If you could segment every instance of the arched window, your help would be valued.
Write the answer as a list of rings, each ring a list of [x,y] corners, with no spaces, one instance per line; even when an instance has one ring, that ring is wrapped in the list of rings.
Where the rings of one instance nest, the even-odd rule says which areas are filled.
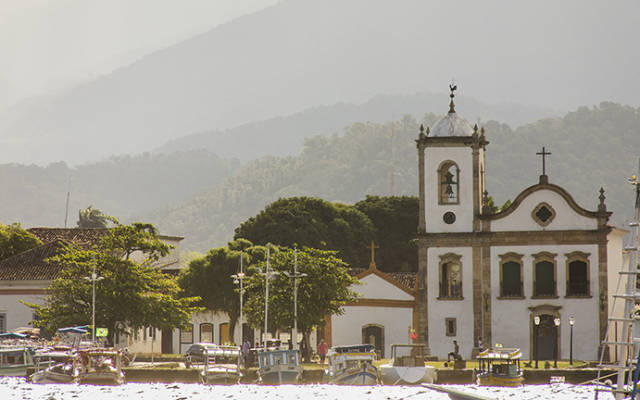
[[[567,256],[566,267],[566,296],[591,296],[590,287],[589,262],[589,254],[588,254],[577,251],[566,255]]]
[[[193,343],[193,324],[186,324],[184,329],[181,329],[180,340],[181,344],[189,344]]]
[[[523,290],[522,269],[522,259],[523,255],[510,252],[499,257],[501,258],[500,265],[500,298],[523,298],[524,296]]]
[[[455,162],[449,160],[442,163],[438,171],[439,193],[439,204],[459,204],[459,168]]]
[[[441,256],[440,269],[440,284],[439,299],[449,299],[451,298],[458,299],[463,299],[462,284],[462,266],[460,260],[462,256],[449,253],[448,254]]]
[[[534,275],[533,288],[533,297],[557,297],[556,272],[556,262],[555,258],[556,254],[552,254],[547,252],[542,252],[533,255],[534,259],[533,264]]]

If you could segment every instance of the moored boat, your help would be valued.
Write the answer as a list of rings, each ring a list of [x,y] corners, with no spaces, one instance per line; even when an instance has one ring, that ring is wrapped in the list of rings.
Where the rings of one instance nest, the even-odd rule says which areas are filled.
[[[386,385],[419,385],[423,383],[434,383],[437,378],[437,373],[435,367],[426,365],[424,361],[424,354],[425,344],[391,344],[391,357],[388,364],[379,365],[379,372],[382,383]]]
[[[376,385],[378,372],[375,366],[375,347],[370,344],[357,344],[359,345],[337,346],[331,348],[327,354],[328,364],[328,369],[325,376],[325,380],[331,383],[337,384],[356,385]]]
[[[520,363],[521,354],[520,349],[510,348],[497,348],[495,349],[487,349],[479,353],[477,358],[479,362],[479,372],[476,377],[477,384],[485,386],[501,386],[516,387],[524,384],[524,379]]]
[[[111,349],[97,348],[91,349],[81,350],[80,354],[82,362],[80,372],[78,376],[79,383],[84,384],[107,385],[120,385],[125,383],[125,376],[121,368],[122,364],[122,349]]]
[[[28,367],[33,369],[34,365],[35,344],[27,341],[27,335],[14,332],[0,334],[0,339],[2,342],[0,345],[0,376],[26,376]]]
[[[260,383],[269,385],[286,384],[292,384],[297,383],[301,376],[302,370],[300,363],[300,350],[291,350],[283,349],[281,350],[264,351],[257,354],[259,367],[258,372]]]
[[[204,350],[204,366],[199,378],[200,382],[206,384],[238,384],[242,376],[241,359],[241,348],[236,346],[224,346],[217,348]]]
[[[35,356],[35,372],[29,376],[29,381],[40,384],[49,383],[72,383],[76,381],[78,377],[80,363],[79,358],[76,352],[71,350],[67,351],[57,351],[53,350],[49,351],[37,352]]]

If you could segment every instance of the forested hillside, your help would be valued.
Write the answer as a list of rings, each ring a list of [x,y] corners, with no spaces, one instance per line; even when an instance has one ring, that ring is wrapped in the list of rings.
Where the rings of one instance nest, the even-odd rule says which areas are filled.
[[[0,185],[2,192],[0,199],[0,222],[7,224],[19,221],[25,228],[37,226],[64,227],[67,202],[69,211],[66,227],[75,227],[78,219],[78,211],[92,205],[106,214],[124,221],[132,214],[182,201],[188,195],[204,187],[218,185],[225,178],[233,174],[240,166],[239,160],[225,160],[207,151],[198,150],[171,154],[155,155],[145,154],[137,156],[114,157],[102,162],[71,168],[63,162],[53,163],[45,167],[34,165],[0,164]]]
[[[391,121],[384,123],[357,123],[345,128],[344,133],[329,137],[317,136],[306,140],[300,156],[279,158],[271,156],[250,162],[235,175],[226,179],[221,185],[191,196],[182,203],[138,215],[137,219],[153,222],[165,232],[187,236],[186,246],[205,252],[208,248],[223,245],[231,239],[233,230],[268,204],[282,197],[302,196],[319,197],[326,200],[354,203],[369,195],[388,196],[391,192],[392,148],[396,150],[393,162],[395,195],[417,195],[417,154],[414,140],[418,137],[420,123],[431,127],[438,118],[432,114],[426,114],[419,123],[413,117],[406,115],[392,126]],[[600,186],[605,189],[606,203],[614,215],[611,223],[621,227],[633,209],[632,190],[627,180],[637,172],[640,153],[640,112],[632,107],[606,102],[592,108],[582,107],[561,118],[548,118],[512,130],[508,125],[493,121],[483,122],[488,140],[486,171],[488,191],[498,205],[516,197],[523,189],[537,183],[542,170],[542,161],[536,154],[543,146],[553,154],[547,158],[547,172],[550,182],[564,186],[581,206],[590,210],[596,210]],[[464,117],[464,110],[457,110]]]

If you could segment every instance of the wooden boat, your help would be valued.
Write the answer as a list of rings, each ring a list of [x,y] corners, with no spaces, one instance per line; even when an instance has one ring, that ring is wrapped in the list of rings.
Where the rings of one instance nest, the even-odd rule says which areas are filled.
[[[203,369],[200,373],[199,379],[201,383],[208,384],[238,384],[242,376],[241,360],[242,360],[241,348],[236,346],[223,346],[215,349],[207,349],[204,353],[204,365]]]
[[[34,361],[34,355],[35,351],[31,347],[23,346],[12,346],[8,347],[0,348],[0,376],[26,376],[28,368],[32,368],[35,366]]]
[[[264,351],[257,354],[259,367],[258,370],[259,379],[262,384],[276,385],[279,384],[292,384],[297,383],[301,376],[302,370],[300,363],[300,350],[295,350],[282,349],[280,350]]]
[[[423,383],[422,386],[426,387],[433,390],[446,393],[448,394],[451,400],[498,400],[495,398],[491,398],[459,390],[440,386],[432,384],[427,383]]]
[[[125,383],[125,376],[121,368],[122,364],[122,349],[111,349],[97,348],[93,349],[80,350],[80,355],[82,362],[80,372],[78,376],[78,382],[82,384],[109,385],[119,385]]]
[[[425,344],[391,344],[391,357],[388,364],[384,364],[379,366],[380,377],[383,384],[388,385],[418,385],[424,383],[434,383],[437,378],[437,373],[435,367],[426,365],[424,361],[424,356]]]
[[[80,359],[75,351],[57,351],[54,350],[50,351],[37,352],[35,356],[35,372],[29,377],[29,381],[40,384],[49,383],[74,383],[78,378],[80,363]]]
[[[335,384],[358,385],[375,385],[377,382],[377,369],[374,364],[375,360],[375,347],[370,344],[357,344],[359,345],[337,346],[331,348],[327,354],[328,364],[328,369],[325,375],[325,381]]]
[[[498,348],[496,349],[487,349],[480,353],[477,357],[479,361],[479,372],[476,377],[477,385],[490,386],[501,386],[516,387],[524,384],[524,380],[522,371],[520,364],[521,353],[519,349]]]

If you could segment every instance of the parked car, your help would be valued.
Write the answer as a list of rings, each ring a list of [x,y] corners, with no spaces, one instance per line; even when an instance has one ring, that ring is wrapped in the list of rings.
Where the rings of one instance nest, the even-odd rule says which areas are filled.
[[[214,343],[195,343],[188,348],[185,353],[185,366],[188,368],[195,364],[204,364],[204,354],[205,350],[210,349],[215,349],[220,347]]]

